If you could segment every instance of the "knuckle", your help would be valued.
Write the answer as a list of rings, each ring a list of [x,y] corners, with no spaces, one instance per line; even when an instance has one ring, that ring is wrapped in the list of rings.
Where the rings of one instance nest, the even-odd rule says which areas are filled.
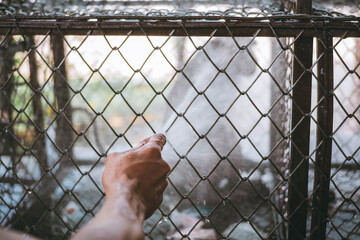
[[[108,165],[112,160],[112,159],[116,158],[117,154],[118,153],[110,153],[110,155],[109,153],[105,159],[105,165]]]
[[[167,182],[166,177],[159,185],[159,189],[158,189],[160,194],[164,194],[163,193],[168,185],[168,180]]]
[[[171,169],[169,165],[166,161],[162,159],[162,161],[164,165],[164,169],[166,172],[166,173],[170,172]]]
[[[159,197],[157,205],[160,206],[163,201],[163,196],[162,193],[160,197]]]
[[[112,153],[111,153],[107,155],[107,159],[111,159],[116,157],[118,153],[114,152]]]

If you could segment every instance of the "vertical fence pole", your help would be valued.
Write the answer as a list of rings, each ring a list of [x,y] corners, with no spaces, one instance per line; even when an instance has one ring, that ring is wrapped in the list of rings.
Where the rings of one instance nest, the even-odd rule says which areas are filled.
[[[333,89],[333,54],[332,45],[333,47],[332,37],[326,34],[326,32],[322,35],[322,39],[317,41],[317,57],[320,58],[318,62],[318,90],[317,129],[317,146],[315,166],[314,189],[312,204],[311,239],[315,240],[320,240],[325,239],[327,218],[329,189],[331,164],[332,144],[331,138],[333,123],[333,98],[331,92]]]
[[[310,127],[310,118],[309,114],[311,109],[311,83],[312,75],[310,69],[312,65],[313,41],[312,37],[299,37],[294,45],[293,75],[292,78],[293,82],[291,127],[292,131],[291,136],[291,152],[289,166],[289,171],[290,175],[289,179],[288,206],[288,239],[294,240],[306,238],[306,226],[308,199],[307,195],[308,187],[309,151]],[[296,13],[311,14],[312,4],[312,0],[297,0],[296,9]]]
[[[301,65],[297,60],[294,60],[293,69],[293,79],[295,86],[293,89],[292,108],[292,117],[291,152],[289,167],[290,175],[289,179],[288,208],[289,220],[288,239],[304,239],[306,235],[306,227],[307,209],[308,201],[307,197],[308,185],[309,153],[310,125],[310,119],[309,114],[311,106],[311,72],[305,71]],[[312,62],[312,47],[313,43],[312,38],[299,38],[300,41],[294,47],[294,52],[305,68],[310,69]]]

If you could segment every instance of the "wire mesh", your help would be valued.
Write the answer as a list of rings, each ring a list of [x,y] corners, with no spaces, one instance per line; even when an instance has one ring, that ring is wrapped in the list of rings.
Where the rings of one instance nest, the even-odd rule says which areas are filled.
[[[9,15],[14,16],[19,15],[28,16],[49,16],[53,17],[70,16],[74,17],[85,16],[90,16],[94,17],[103,16],[167,16],[223,16],[240,16],[244,17],[260,15],[269,16],[290,13],[294,8],[296,1],[292,0],[275,1],[271,0],[224,0],[220,1],[210,0],[158,0],[154,1],[128,0],[106,0],[98,1],[88,0],[84,1],[72,0],[60,1],[54,0],[50,1],[42,0],[34,0],[30,1],[22,0],[1,0],[0,11],[1,15]],[[313,15],[332,16],[344,16],[353,15],[358,16],[359,4],[359,0],[353,1],[333,0],[323,1],[314,1]]]
[[[168,176],[169,184],[164,196],[164,202],[151,218],[144,223],[144,231],[147,239],[285,239],[289,215],[286,207],[288,199],[290,146],[292,139],[290,108],[293,101],[293,90],[297,82],[291,78],[293,61],[298,59],[294,52],[294,46],[305,31],[295,31],[286,39],[279,36],[275,22],[255,30],[255,35],[237,37],[230,23],[217,18],[208,20],[220,22],[224,37],[216,36],[217,28],[212,28],[209,34],[199,37],[190,33],[185,20],[179,18],[177,24],[186,36],[176,36],[175,31],[166,36],[152,36],[138,23],[123,36],[108,35],[98,24],[96,35],[92,30],[81,36],[68,35],[64,29],[45,29],[46,34],[34,36],[25,34],[12,35],[10,30],[23,31],[19,24],[9,28],[1,38],[1,105],[0,221],[3,226],[10,226],[49,239],[69,237],[96,214],[104,200],[100,179],[104,158],[110,152],[124,150],[143,138],[157,132],[165,132],[169,141],[162,154],[173,168]],[[330,137],[333,143],[327,234],[328,239],[348,238],[353,240],[359,237],[359,166],[359,92],[359,38],[349,38],[346,27],[342,36],[334,39],[332,50],[334,57],[334,127]],[[318,126],[317,110],[321,105],[314,90],[320,85],[316,67],[324,55],[316,56],[310,69],[303,68],[303,72],[311,72],[313,80],[313,96],[303,96],[313,100],[309,115],[312,127],[311,138],[315,140],[315,130]],[[306,199],[310,201],[314,193],[312,183],[314,172],[317,168],[315,154],[320,145],[311,139],[309,160],[310,164],[309,193]],[[323,31],[318,27],[326,22],[311,22],[312,37],[322,38]],[[354,32],[360,32],[358,20],[354,18],[348,26]],[[264,28],[271,33],[271,37],[259,37]],[[307,228],[307,236],[311,235],[310,224]],[[272,17],[263,14],[264,19]]]

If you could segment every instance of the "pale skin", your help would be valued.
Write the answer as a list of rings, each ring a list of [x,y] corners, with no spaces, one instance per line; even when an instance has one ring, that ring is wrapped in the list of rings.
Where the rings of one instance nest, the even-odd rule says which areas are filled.
[[[106,196],[106,200],[103,206],[93,219],[76,233],[71,240],[90,240],[94,239],[113,240],[143,240],[144,238],[142,227],[144,220],[152,215],[162,202],[163,193],[167,185],[166,175],[170,170],[170,166],[161,158],[161,151],[166,142],[165,136],[161,134],[157,134],[142,141],[135,147],[125,152],[109,154],[105,161],[105,167],[102,176],[102,183]],[[0,229],[0,240],[37,239],[12,230],[6,230]]]

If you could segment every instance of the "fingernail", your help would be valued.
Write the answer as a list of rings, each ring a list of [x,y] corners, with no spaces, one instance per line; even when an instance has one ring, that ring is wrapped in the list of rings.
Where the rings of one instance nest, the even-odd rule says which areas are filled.
[[[155,135],[154,134],[153,138],[162,148],[166,143],[166,139],[165,135],[164,135],[160,133]]]
[[[164,146],[165,145],[167,140],[166,141],[166,136],[162,134],[159,134],[160,142],[161,140],[161,145]]]

